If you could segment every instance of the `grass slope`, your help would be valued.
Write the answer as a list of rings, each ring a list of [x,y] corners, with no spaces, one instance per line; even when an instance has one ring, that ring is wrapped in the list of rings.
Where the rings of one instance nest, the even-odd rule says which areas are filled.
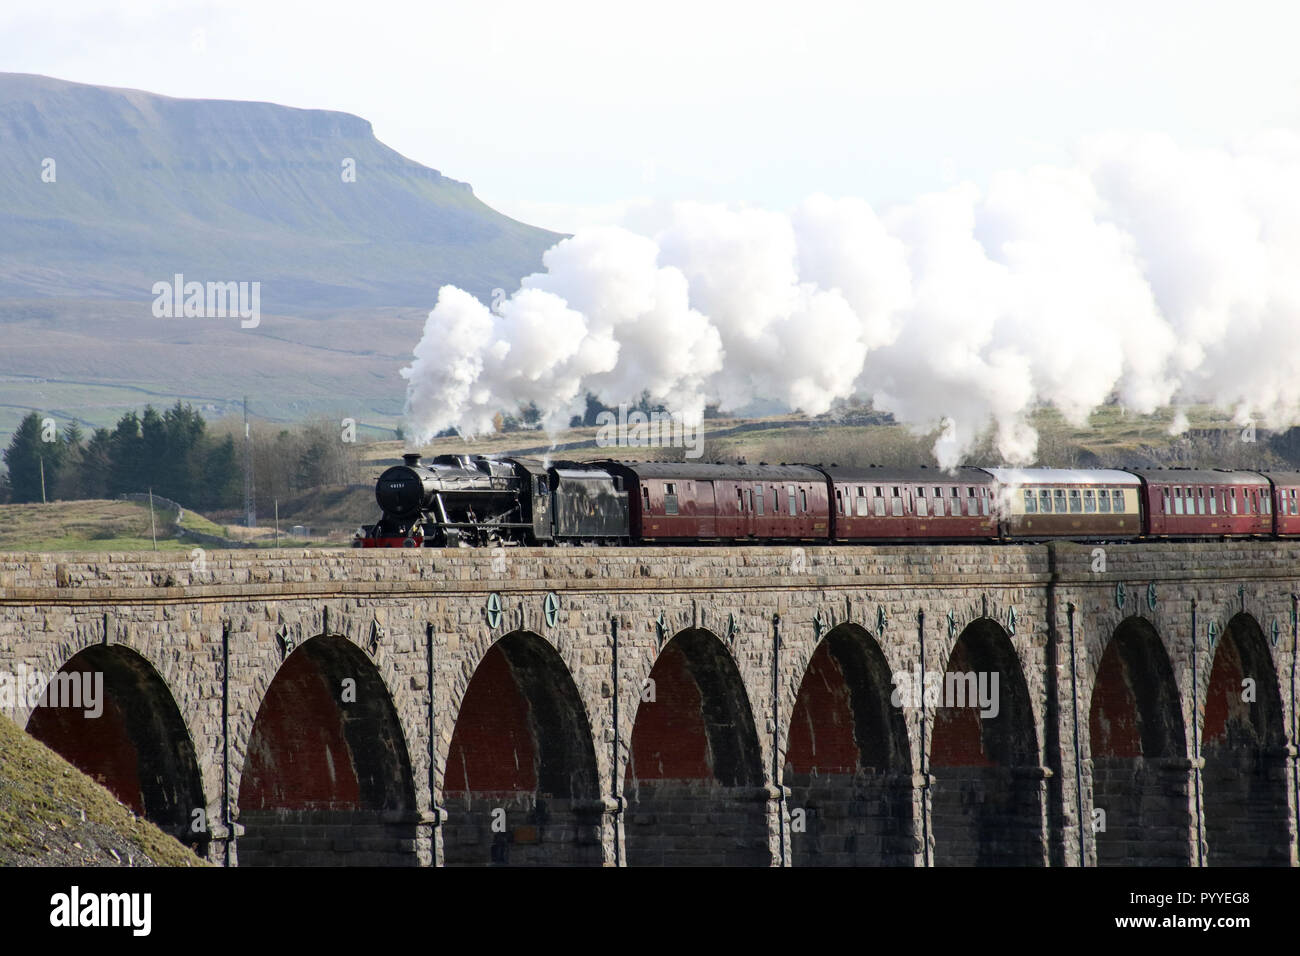
[[[208,865],[189,849],[121,804],[110,792],[16,726],[11,720],[0,714],[0,865],[11,866],[170,866],[183,867]]]
[[[0,551],[26,551],[33,552],[153,550],[148,504],[131,501],[105,500],[88,501],[14,504],[0,506]],[[154,508],[158,550],[188,550],[194,544],[171,538],[174,512],[159,505]]]

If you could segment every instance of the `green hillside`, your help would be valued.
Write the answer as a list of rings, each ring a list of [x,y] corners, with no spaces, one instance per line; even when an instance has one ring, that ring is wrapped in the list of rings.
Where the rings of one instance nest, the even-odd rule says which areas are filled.
[[[152,303],[151,286],[179,272],[198,280],[261,281],[263,312],[282,313],[394,306],[431,306],[438,286],[450,281],[484,297],[496,286],[514,288],[522,276],[539,268],[541,253],[559,237],[501,216],[476,199],[470,187],[402,156],[376,140],[369,121],[348,114],[249,102],[175,99],[143,92],[91,86],[26,74],[0,74],[0,298],[60,295]],[[54,161],[52,183],[42,178],[47,158]],[[345,181],[345,163],[354,163],[356,181]]]
[[[440,287],[451,282],[488,301],[492,288],[516,289],[521,278],[541,268],[541,254],[561,237],[499,215],[475,197],[470,186],[404,157],[375,139],[369,121],[348,114],[251,102],[187,100],[22,74],[0,73],[0,406],[0,439],[27,410],[102,425],[134,406],[190,401],[214,418],[249,395],[259,416],[289,422],[321,413],[389,429],[400,416],[406,385],[397,372],[409,359]],[[242,329],[240,318],[156,318],[153,286],[178,274],[187,281],[259,283],[260,324]]]
[[[0,866],[203,866],[204,862],[183,845],[122,805],[109,791],[15,725],[9,718],[0,714]]]

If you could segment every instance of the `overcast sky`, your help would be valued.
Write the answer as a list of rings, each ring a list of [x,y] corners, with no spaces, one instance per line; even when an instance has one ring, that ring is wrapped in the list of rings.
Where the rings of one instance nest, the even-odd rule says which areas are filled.
[[[0,9],[0,69],[183,96],[246,99],[352,112],[372,121],[378,138],[404,154],[474,186],[478,195],[509,214],[560,230],[615,216],[622,204],[644,198],[718,200],[787,209],[811,193],[861,197],[882,206],[966,179],[982,186],[994,170],[1068,161],[1078,139],[1109,129],[1167,132],[1183,145],[1223,145],[1263,127],[1300,127],[1300,4],[1275,2],[954,2],[770,3],[657,0],[654,4],[546,2],[247,2],[185,3],[168,0],[59,0],[49,4],[7,2]]]

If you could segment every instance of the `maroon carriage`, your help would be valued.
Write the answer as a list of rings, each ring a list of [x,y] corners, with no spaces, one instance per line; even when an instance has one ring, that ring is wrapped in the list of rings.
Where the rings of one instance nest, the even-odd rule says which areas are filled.
[[[1272,486],[1271,496],[1274,515],[1274,531],[1279,537],[1300,536],[1300,472],[1266,472],[1262,473],[1270,482]]]
[[[852,468],[831,465],[822,469],[829,478],[832,494],[831,510],[834,540],[843,542],[880,541],[913,538],[945,540],[996,539],[998,532],[992,497],[993,479],[986,470],[965,466],[952,472],[921,467],[911,468],[878,467]]]
[[[829,541],[829,519],[825,477],[815,469],[801,466],[609,461],[601,464],[622,478],[630,500],[631,535],[634,541],[672,542],[715,541],[759,542],[774,541]]]
[[[1273,530],[1272,486],[1262,474],[1246,471],[1176,469],[1142,469],[1133,471],[1142,481],[1148,534],[1154,537],[1233,537],[1270,536]]]

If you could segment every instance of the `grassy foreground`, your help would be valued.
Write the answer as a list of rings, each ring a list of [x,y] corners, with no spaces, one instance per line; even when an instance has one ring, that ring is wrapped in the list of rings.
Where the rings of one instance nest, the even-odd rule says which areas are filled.
[[[207,864],[189,849],[120,803],[113,794],[16,726],[9,718],[0,714],[0,866],[202,866]]]

